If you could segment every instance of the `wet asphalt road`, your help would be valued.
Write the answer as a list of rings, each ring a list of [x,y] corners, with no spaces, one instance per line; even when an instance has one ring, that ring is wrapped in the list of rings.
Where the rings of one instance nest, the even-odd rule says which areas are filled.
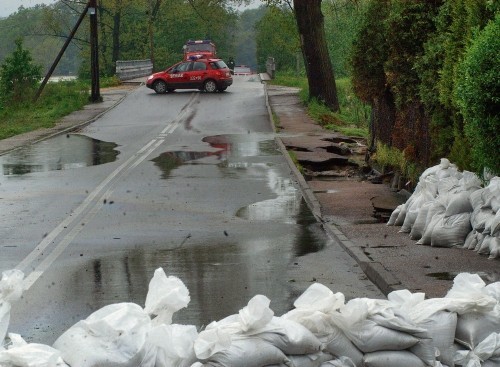
[[[236,312],[256,294],[263,294],[271,299],[271,308],[279,315],[289,310],[298,294],[307,284],[294,285],[289,270],[303,258],[306,265],[302,272],[318,264],[312,254],[332,254],[326,266],[343,270],[338,284],[328,283],[335,291],[347,292],[352,296],[380,297],[379,293],[355,266],[355,262],[337,247],[316,222],[304,201],[285,160],[276,147],[265,103],[264,89],[256,77],[241,77],[224,93],[211,94],[187,91],[158,96],[143,86],[132,92],[122,103],[92,124],[75,134],[63,135],[0,157],[2,172],[0,182],[0,270],[19,268],[25,272],[27,289],[22,300],[13,307],[9,331],[20,333],[29,341],[51,344],[68,327],[103,306],[118,302],[133,302],[144,305],[148,284],[156,268],[162,266],[168,275],[178,276],[190,290],[191,302],[188,308],[174,314],[174,322],[202,326]]]

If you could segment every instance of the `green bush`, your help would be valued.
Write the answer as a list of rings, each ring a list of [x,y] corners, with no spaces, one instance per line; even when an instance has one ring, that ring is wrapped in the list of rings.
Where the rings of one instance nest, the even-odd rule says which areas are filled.
[[[467,50],[464,58],[459,67],[459,72],[456,85],[455,94],[460,111],[464,117],[466,135],[471,143],[472,156],[476,169],[480,172],[483,168],[487,168],[494,174],[500,174],[500,162],[498,154],[500,150],[500,54],[500,13],[485,28],[474,37],[471,45]]]
[[[12,54],[6,57],[3,63],[0,67],[0,94],[5,101],[20,102],[32,96],[36,86],[42,77],[41,70],[41,66],[34,64],[30,52],[27,50],[23,49],[23,43],[22,39],[15,40],[16,48]]]
[[[389,6],[387,0],[381,1],[370,1],[367,8],[359,29],[354,39],[350,55],[354,91],[359,98],[365,102],[370,103],[385,92],[386,86],[386,78],[384,69],[384,65],[388,56],[388,46],[385,39],[386,29],[384,20],[388,15]]]

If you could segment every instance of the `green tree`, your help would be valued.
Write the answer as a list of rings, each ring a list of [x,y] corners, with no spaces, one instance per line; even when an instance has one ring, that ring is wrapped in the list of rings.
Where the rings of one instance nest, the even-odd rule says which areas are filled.
[[[367,5],[367,1],[363,0],[359,1],[347,0],[325,0],[322,7],[325,18],[325,28],[326,38],[330,56],[335,74],[337,78],[349,76],[351,71],[349,57],[353,44],[354,39],[361,24],[362,17]]]
[[[260,70],[265,70],[266,61],[268,57],[274,57],[277,66],[277,70],[282,71],[296,70],[296,57],[299,52],[300,55],[300,45],[295,18],[291,9],[284,6],[275,6],[271,5],[266,10],[264,15],[256,25],[257,60]]]
[[[471,143],[471,150],[475,168],[480,173],[485,167],[495,175],[500,175],[500,162],[499,158],[500,144],[500,17],[498,13],[494,20],[490,21],[487,26],[472,39],[471,45],[467,49],[462,63],[458,66],[455,93],[457,103],[465,121],[465,133]]]
[[[41,71],[41,66],[34,64],[32,57],[29,51],[23,48],[23,39],[18,39],[15,41],[16,47],[12,54],[6,57],[3,63],[0,67],[0,91],[6,101],[10,101],[19,102],[31,96],[35,88],[42,76]]]

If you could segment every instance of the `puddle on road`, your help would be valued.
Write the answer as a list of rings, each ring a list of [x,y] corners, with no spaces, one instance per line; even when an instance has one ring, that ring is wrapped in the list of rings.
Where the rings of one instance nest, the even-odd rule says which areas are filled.
[[[441,272],[429,273],[425,275],[427,276],[438,279],[439,280],[443,280],[452,281],[457,275],[461,273],[462,272],[457,271],[455,272]],[[484,272],[478,271],[480,272],[470,272],[470,273],[479,275],[486,283],[488,283],[500,281],[500,273],[498,272]]]
[[[74,272],[62,288],[79,289],[78,294],[85,298],[76,301],[90,309],[78,311],[83,315],[108,304],[123,301],[134,302],[143,306],[147,292],[147,286],[156,268],[162,267],[168,275],[175,275],[184,282],[189,290],[191,298],[189,306],[174,315],[174,322],[184,324],[191,324],[199,327],[238,312],[255,294],[264,294],[272,301],[271,308],[279,315],[291,309],[296,296],[287,285],[286,270],[293,257],[319,249],[329,240],[308,212],[307,205],[303,203],[304,210],[298,219],[299,225],[285,236],[277,236],[273,238],[262,236],[244,240],[220,240],[225,243],[190,243],[178,248],[146,246],[95,259],[74,268]]]
[[[44,172],[58,170],[65,170],[103,164],[115,161],[119,153],[116,149],[117,144],[98,140],[82,135],[72,134],[63,134],[37,143],[32,145],[28,145],[4,155],[0,156],[0,165],[4,176],[22,175],[34,172]]]
[[[222,167],[239,168],[248,168],[248,163],[244,162],[228,163],[228,159],[234,159],[247,157],[266,156],[279,154],[274,140],[270,140],[268,135],[265,136],[256,134],[250,135],[221,135],[205,137],[202,141],[208,143],[216,151],[168,151],[163,153],[151,160],[162,170],[162,179],[167,179],[173,169],[177,168],[186,163],[195,164],[197,160],[212,156],[219,160]]]

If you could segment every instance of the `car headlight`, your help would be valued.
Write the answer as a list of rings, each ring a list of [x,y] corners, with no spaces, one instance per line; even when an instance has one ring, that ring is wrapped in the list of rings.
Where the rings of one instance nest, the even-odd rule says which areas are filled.
[[[153,75],[150,75],[147,80],[151,80],[153,77]]]

